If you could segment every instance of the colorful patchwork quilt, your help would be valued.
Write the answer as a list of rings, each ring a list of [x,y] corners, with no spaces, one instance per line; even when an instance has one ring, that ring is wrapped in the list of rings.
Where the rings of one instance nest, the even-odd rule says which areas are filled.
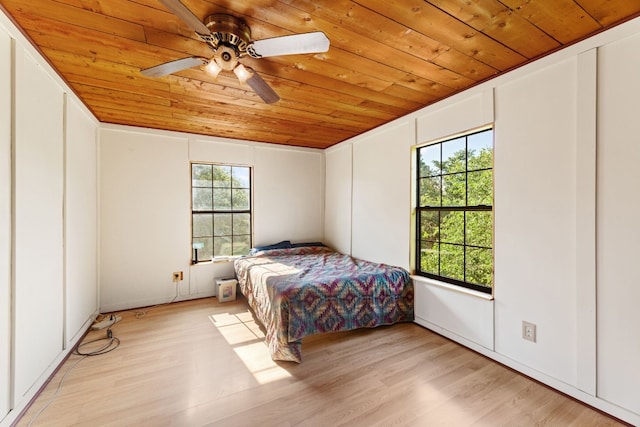
[[[257,317],[266,329],[266,340],[273,360],[301,362],[301,338],[312,334],[375,327],[414,320],[413,286],[407,271],[402,268],[360,260],[323,246],[309,246],[292,248],[267,250],[236,260],[234,264],[240,288]]]

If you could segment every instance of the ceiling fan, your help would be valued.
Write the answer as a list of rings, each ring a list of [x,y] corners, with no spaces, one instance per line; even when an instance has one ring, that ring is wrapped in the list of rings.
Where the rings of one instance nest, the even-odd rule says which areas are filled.
[[[287,55],[326,52],[329,48],[330,41],[322,31],[270,38],[255,41],[251,40],[251,32],[249,27],[243,19],[228,14],[218,13],[206,17],[203,22],[178,0],[158,0],[168,9],[194,30],[199,37],[212,49],[214,55],[210,58],[194,56],[172,61],[141,70],[142,75],[153,77],[159,77],[193,67],[204,66],[204,70],[215,77],[222,71],[233,71],[241,83],[246,82],[263,101],[268,104],[276,102],[280,99],[276,92],[252,69],[243,65],[238,60],[247,55],[253,58],[258,58]]]

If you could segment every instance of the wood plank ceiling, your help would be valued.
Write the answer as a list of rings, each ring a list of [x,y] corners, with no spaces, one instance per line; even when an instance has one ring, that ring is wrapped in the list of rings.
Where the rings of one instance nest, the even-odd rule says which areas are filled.
[[[0,5],[33,42],[100,121],[295,146],[325,148],[411,112],[640,14],[640,0],[245,0],[181,0],[199,19],[220,12],[243,17],[250,26],[253,40],[321,30],[330,38],[331,46],[327,53],[283,56],[257,59],[246,57],[240,61],[258,71],[282,99],[268,106],[245,84],[240,84],[233,73],[223,72],[215,80],[198,67],[160,78],[143,77],[139,70],[187,56],[211,57],[211,51],[188,26],[156,0],[0,0]]]

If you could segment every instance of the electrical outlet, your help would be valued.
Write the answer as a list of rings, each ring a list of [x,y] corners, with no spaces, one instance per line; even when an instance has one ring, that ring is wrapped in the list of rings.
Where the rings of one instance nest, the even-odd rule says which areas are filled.
[[[183,272],[181,271],[177,271],[179,272],[173,272],[173,282],[183,281]]]
[[[522,323],[522,338],[526,340],[528,340],[535,343],[536,341],[536,325],[532,323],[524,321]]]

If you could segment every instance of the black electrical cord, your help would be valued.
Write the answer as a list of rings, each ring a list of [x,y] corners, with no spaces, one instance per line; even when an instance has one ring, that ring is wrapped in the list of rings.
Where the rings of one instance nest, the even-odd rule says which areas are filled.
[[[114,350],[120,345],[120,340],[116,337],[114,337],[111,329],[109,328],[105,337],[99,338],[84,342],[78,344],[74,350],[73,349],[73,354],[84,356],[96,356],[100,355],[105,354]],[[95,350],[91,351],[85,353],[81,351],[82,347],[92,343],[98,342],[105,340],[109,341],[102,347]]]

